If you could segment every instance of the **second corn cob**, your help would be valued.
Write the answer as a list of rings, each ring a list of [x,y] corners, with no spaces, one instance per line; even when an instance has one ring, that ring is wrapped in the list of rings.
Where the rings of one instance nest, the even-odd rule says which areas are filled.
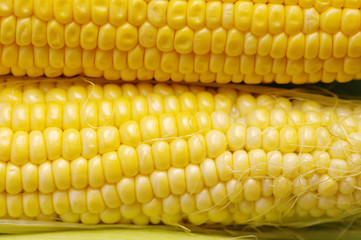
[[[209,88],[193,86],[142,83],[117,85],[111,84],[90,85],[86,83],[52,82],[29,83],[23,82],[9,82],[3,84],[0,90],[0,215],[2,219],[16,219],[75,222],[90,224],[105,223],[164,224],[278,224],[299,224],[339,218],[357,213],[361,205],[360,178],[361,107],[350,103],[324,105],[311,100],[299,98],[294,100],[276,95],[252,94],[230,88]]]
[[[71,76],[82,74],[92,77],[104,77],[108,79],[143,80],[155,79],[161,81],[168,80],[194,82],[212,82],[225,83],[229,82],[264,83],[312,83],[320,81],[329,82],[336,80],[343,82],[353,79],[361,78],[361,24],[360,1],[287,1],[278,0],[266,1],[239,1],[231,2],[196,0],[187,1],[181,0],[166,1],[162,0],[95,0],[36,0],[32,1],[6,0],[0,5],[0,57],[0,74],[39,76],[44,75],[54,77],[62,75]]]

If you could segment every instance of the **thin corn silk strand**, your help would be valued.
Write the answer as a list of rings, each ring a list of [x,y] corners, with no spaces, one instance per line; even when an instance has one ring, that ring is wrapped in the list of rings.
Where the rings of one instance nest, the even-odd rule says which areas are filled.
[[[208,177],[199,178],[197,183],[208,184],[206,191],[211,194],[210,188],[218,193],[215,189],[228,181],[224,172],[228,172],[234,185],[223,194],[212,195],[214,202],[204,209],[196,209],[191,213],[204,217],[201,223],[229,233],[233,232],[241,234],[231,227],[240,224],[253,229],[261,229],[254,234],[262,232],[262,226],[300,228],[327,222],[349,222],[361,212],[358,203],[360,186],[358,185],[359,171],[359,140],[353,132],[358,131],[354,124],[359,115],[360,101],[339,99],[336,95],[321,89],[315,89],[311,94],[309,90],[285,90],[256,86],[230,85],[226,88],[225,86],[196,84],[190,87],[182,85],[172,85],[173,90],[181,91],[175,94],[181,98],[183,93],[199,94],[206,90],[218,98],[218,115],[225,111],[231,116],[230,125],[244,126],[250,135],[243,145],[236,147],[230,143],[213,157],[206,156],[210,150],[202,147],[199,152],[204,158],[192,166],[207,164],[217,164],[224,169],[218,169],[218,178],[225,178],[212,185]],[[13,105],[19,101],[17,91],[39,87],[41,83],[53,83],[60,88],[68,88],[72,86],[89,87],[85,98],[79,101],[79,110],[81,117],[86,116],[84,109],[97,86],[105,86],[105,81],[82,78],[71,79],[19,79],[15,81],[9,78],[1,84],[1,99],[6,102],[8,98]],[[258,161],[258,155],[264,155],[266,150],[261,149],[270,133],[279,132],[283,129],[300,134],[305,127],[322,128],[334,138],[334,142],[320,146],[313,142],[309,143],[307,137],[300,138],[283,146],[279,143],[271,149],[266,157],[269,165],[263,160]],[[141,139],[136,145],[150,146],[160,142],[164,143],[182,139],[192,139],[199,142],[213,130],[222,128],[214,117],[212,124],[202,129],[194,125],[195,108],[191,108],[185,119],[188,130],[175,136],[171,134],[148,139]],[[250,103],[254,105],[246,111],[272,111],[275,106],[284,111],[289,120],[287,122],[259,127],[252,125],[254,120],[239,112]],[[180,215],[175,219],[162,215],[152,216],[151,223],[156,224],[162,223],[186,231],[197,229],[178,204],[174,209]],[[41,223],[44,216],[33,217],[24,215],[14,217],[20,220],[6,220],[11,217],[5,214],[1,224],[24,224],[25,229],[29,222],[37,225],[36,219]],[[148,94],[162,87],[170,91],[169,85],[158,83],[140,82],[136,83],[138,94]],[[89,119],[85,117],[83,125],[90,129],[99,131],[112,124],[115,117],[115,108],[109,111],[109,118],[99,125],[90,124]],[[44,218],[49,221],[79,221],[79,214],[70,214],[59,213]],[[242,156],[254,156],[246,170],[235,166],[236,152]],[[230,218],[237,219],[237,221],[220,223],[209,221],[210,213],[224,213]],[[68,229],[81,228],[89,226],[73,223],[48,222],[51,227]],[[143,225],[149,223],[149,217],[142,215],[147,220],[129,219],[118,220],[127,226],[131,223]],[[262,195],[254,201],[249,186],[259,188]],[[331,191],[340,185],[337,195],[323,196],[319,194],[328,194],[321,186],[326,186]],[[199,199],[204,200],[198,189],[194,188],[187,192],[189,197],[198,196]],[[313,160],[326,152],[330,155],[326,165],[321,161]],[[301,121],[296,113],[304,111],[313,113]],[[281,156],[288,164],[281,166],[276,162],[269,161],[272,157],[277,160]],[[319,210],[320,202],[329,204],[332,208]],[[122,83],[123,90],[130,89],[134,85]],[[113,222],[109,225],[98,224],[98,228],[116,226]],[[233,165],[226,164],[230,156],[233,156]],[[322,114],[322,122],[312,120]],[[247,98],[242,102],[236,103],[240,97]],[[76,161],[70,157],[62,156],[69,161]],[[354,168],[344,169],[345,163]],[[285,195],[276,191],[283,188]],[[257,204],[263,211],[257,213]],[[237,200],[231,198],[236,193]],[[208,173],[204,167],[203,175]],[[236,190],[244,196],[239,197]],[[166,200],[178,199],[175,193],[175,198]],[[245,212],[251,210],[254,214]],[[284,209],[277,209],[280,205]],[[129,94],[123,91],[122,95]],[[132,142],[127,143],[132,147]]]

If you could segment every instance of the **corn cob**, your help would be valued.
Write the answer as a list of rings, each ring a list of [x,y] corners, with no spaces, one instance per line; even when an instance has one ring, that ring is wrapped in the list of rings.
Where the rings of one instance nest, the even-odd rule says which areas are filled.
[[[82,74],[91,77],[104,77],[108,79],[139,80],[155,79],[161,81],[167,80],[193,82],[199,81],[225,83],[229,82],[264,83],[306,83],[339,81],[344,82],[361,77],[361,25],[360,0],[351,1],[295,0],[213,1],[197,0],[186,1],[182,0],[128,0],[4,0],[0,6],[0,56],[0,74],[5,75],[11,73],[17,76],[42,76],[55,77],[60,75],[71,76]]]
[[[361,107],[350,103],[334,105],[328,98],[325,105],[320,101],[282,97],[267,90],[268,94],[253,94],[228,87],[212,88],[178,85],[141,83],[137,84],[90,84],[82,82],[5,82],[0,87],[0,218],[13,219],[77,222],[88,224],[107,223],[160,224],[241,224],[253,223],[262,224],[281,224],[306,221],[310,222],[342,217],[356,213],[361,207],[360,173],[361,155]]]

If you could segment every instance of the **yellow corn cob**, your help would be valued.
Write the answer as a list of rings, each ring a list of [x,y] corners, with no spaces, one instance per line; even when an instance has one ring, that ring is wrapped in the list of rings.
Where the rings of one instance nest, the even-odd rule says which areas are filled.
[[[142,83],[136,84],[97,84],[43,81],[39,83],[7,82],[0,86],[0,214],[2,219],[53,220],[91,224],[103,223],[166,224],[244,224],[248,223],[267,224],[284,224],[305,221],[309,223],[323,219],[338,218],[358,212],[361,205],[360,174],[361,154],[361,107],[342,103],[335,105],[328,98],[325,105],[317,96],[312,100],[303,99],[292,93],[296,100],[274,94],[267,89],[268,95],[251,93],[230,88],[208,88],[201,86],[192,86]]]
[[[361,78],[361,24],[360,1],[282,0],[227,1],[185,0],[93,0],[4,0],[0,6],[0,56],[0,75],[11,73],[17,76],[42,76],[55,77],[60,75],[71,76],[82,74],[92,77],[104,77],[108,79],[139,80],[155,79],[161,81],[167,80],[193,82],[199,81],[225,83],[229,82],[264,83],[313,83],[318,81],[329,82],[336,80],[343,82],[356,78]]]

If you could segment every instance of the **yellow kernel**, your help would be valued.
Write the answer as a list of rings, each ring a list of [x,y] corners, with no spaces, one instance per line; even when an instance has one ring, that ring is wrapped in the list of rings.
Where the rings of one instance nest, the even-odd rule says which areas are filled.
[[[177,117],[177,122],[179,134],[179,136],[185,136],[193,134],[197,131],[197,123],[195,117],[189,112],[181,112],[177,114],[176,119]]]
[[[128,4],[128,19],[131,24],[135,26],[139,26],[145,21],[146,17],[147,5],[146,1],[142,0],[130,0]]]
[[[295,129],[291,127],[285,127],[281,129],[280,134],[280,150],[283,152],[292,152],[296,150],[298,142],[298,135]]]
[[[270,52],[270,56],[277,59],[282,58],[286,55],[286,50],[288,51],[287,45],[288,43],[288,38],[286,34],[285,33],[281,33],[279,34],[274,36],[273,38],[273,42],[272,47]],[[274,64],[275,66],[275,63]]]
[[[342,12],[341,20],[341,24],[340,28],[342,32],[348,35],[352,35],[356,33],[360,28],[361,14],[359,10],[350,8],[344,8]]]
[[[115,26],[118,26],[122,24],[126,21],[127,15],[127,13],[128,1],[124,0],[110,0],[109,3],[109,10],[110,8],[109,15],[109,22]]]
[[[254,149],[250,151],[249,151],[248,155],[250,163],[250,168],[251,168],[250,172],[250,176],[254,176],[259,177],[257,176],[262,176],[266,175],[266,166],[267,168],[266,161],[266,153],[261,149]]]
[[[160,116],[159,121],[160,129],[160,133],[162,138],[174,137],[178,136],[178,132],[176,118],[170,113],[165,113]]]
[[[150,146],[146,144],[141,144],[136,148],[139,161],[139,172],[142,174],[147,174],[151,173],[154,169],[154,163],[153,159],[152,150]]]
[[[43,214],[48,215],[54,214],[53,202],[52,198],[52,194],[47,194],[39,193],[39,199],[40,209]]]
[[[247,125],[250,126],[255,126],[260,128],[263,129],[269,126],[270,116],[270,114],[268,110],[264,108],[259,107],[250,111],[247,115]]]
[[[222,10],[222,3],[217,1],[206,2],[206,17],[205,15],[206,20],[206,24],[208,28],[213,29],[220,26],[221,22]]]
[[[4,103],[0,105],[1,112],[0,113],[0,123],[2,127],[4,127],[11,128],[12,112],[12,105],[9,103]]]
[[[70,207],[68,195],[66,191],[61,191],[57,190],[53,193],[53,197],[54,211],[58,214],[62,214],[70,212]]]
[[[258,55],[261,56],[266,56],[270,54],[270,51],[272,47],[272,40],[273,40],[271,35],[269,34],[267,34],[265,35],[259,39],[258,44]],[[261,64],[269,64],[271,63],[269,57],[265,58],[261,58],[268,61],[266,62]]]
[[[110,183],[114,183],[120,180],[123,172],[121,168],[121,163],[116,152],[114,151],[110,152],[108,152],[102,155],[102,164],[106,181]]]
[[[11,14],[13,7],[13,1],[8,1],[10,0],[2,2],[2,5],[0,11],[0,16],[7,16]]]
[[[79,119],[79,107],[78,103],[71,101],[72,102],[68,101],[70,102],[66,102],[63,107],[63,128],[66,129],[71,129],[69,128],[75,129],[79,129],[80,122]]]
[[[244,196],[247,201],[253,201],[257,200],[261,197],[261,193],[262,189],[261,188],[261,182],[252,178],[248,178],[244,183],[243,187],[244,192]]]
[[[359,43],[361,38],[361,33],[359,32],[349,38],[347,51],[347,55],[351,57],[360,57],[361,55],[360,49],[358,48],[357,43]]]
[[[53,49],[59,49],[65,46],[64,38],[64,26],[58,22],[54,20],[51,20],[47,25],[47,30],[48,42],[49,46]]]
[[[298,33],[298,34],[290,36],[288,40],[287,51],[287,53],[286,54],[288,58],[294,60],[299,59],[302,57],[304,53],[305,37],[303,33]]]
[[[206,188],[201,192],[195,195],[196,206],[198,210],[202,211],[203,210],[209,209],[211,208],[213,203],[210,194],[209,190]]]
[[[176,31],[174,38],[174,48],[178,53],[183,54],[187,54],[191,53],[193,49],[193,45],[194,33],[190,28],[186,26],[186,27],[180,29]]]
[[[167,172],[163,171],[159,171],[155,170],[150,176],[150,178],[154,193],[155,196],[161,198],[167,197],[170,193],[170,189],[169,185],[168,176]]]
[[[37,193],[24,193],[23,196],[23,208],[24,214],[30,217],[34,217],[38,215],[40,213],[39,198]]]
[[[286,198],[291,195],[292,189],[292,183],[289,179],[282,176],[280,177],[279,177],[274,180],[274,184],[273,193],[275,197],[280,198]]]
[[[120,143],[119,132],[117,128],[111,126],[107,126],[99,129],[97,133],[98,139],[98,144],[97,142],[98,148],[98,152],[101,154],[112,151],[114,151],[119,147]]]
[[[147,96],[149,112],[149,114],[154,115],[158,117],[163,113],[164,109],[164,101],[162,97],[162,96],[159,95],[154,93],[151,93],[151,89],[149,95],[148,93],[146,94]]]
[[[247,152],[243,150],[238,150],[233,153],[233,165],[232,167],[233,171],[233,175],[235,179],[239,180],[244,179],[249,176],[250,168],[250,163]]]
[[[206,134],[207,154],[209,157],[213,158],[218,156],[226,150],[227,146],[227,140],[225,134],[217,130],[211,130]]]
[[[121,204],[121,202],[116,189],[115,185],[109,184],[105,184],[101,189],[102,194],[105,204],[110,208],[118,208]]]
[[[88,163],[86,159],[82,157],[79,157],[71,162],[70,164],[71,184],[74,188],[79,189],[84,188],[87,186],[88,182]]]
[[[13,106],[12,117],[12,129],[15,131],[24,131],[28,132],[30,128],[30,123],[29,118],[30,112],[29,105],[21,103],[17,103]]]
[[[233,157],[231,152],[227,151],[225,151],[225,152],[218,156],[215,161],[216,163],[217,170],[219,177],[220,180],[224,181],[228,181],[232,177],[232,173]]]
[[[285,21],[284,22],[285,16],[285,10],[284,5],[280,4],[269,4],[268,7],[268,31],[272,34],[279,34],[283,32]]]
[[[198,165],[190,164],[185,168],[186,182],[187,192],[192,193],[197,193],[201,191],[203,189],[204,185],[203,180],[201,175],[201,171]]]
[[[243,49],[243,34],[237,30],[233,28],[227,31],[227,39],[225,49],[225,53],[230,56],[238,56],[242,53]]]
[[[163,209],[164,214],[170,215],[175,215],[175,216],[179,214],[180,212],[180,198],[177,196],[173,195],[169,195],[169,196],[165,198],[164,197],[162,203],[163,207],[162,211]],[[165,216],[163,214],[162,218]],[[161,220],[165,221],[165,219],[163,219]],[[169,217],[172,218],[171,216]]]
[[[279,131],[275,129],[271,128],[266,128],[264,134],[263,133],[262,143],[263,149],[266,151],[270,151],[275,150],[278,148],[279,144]]]
[[[1,179],[0,186],[0,191],[3,192],[4,192],[4,191],[6,187],[6,167],[7,169],[6,163],[2,162],[0,162],[0,181]],[[23,174],[22,177],[24,178]]]
[[[104,184],[105,180],[102,163],[102,159],[101,156],[97,155],[89,160],[88,165],[88,176],[89,186],[94,187],[94,188],[102,186]]]
[[[19,47],[15,44],[10,44],[12,45],[7,45],[3,47],[2,52],[1,60],[5,67],[11,67],[17,64],[18,52]]]
[[[80,135],[78,131],[73,129],[68,129],[63,132],[62,141],[62,155],[65,159],[70,160],[72,160],[80,156],[81,152],[81,139]]]
[[[24,164],[29,158],[29,134],[23,131],[18,131],[16,132],[15,132],[12,139],[10,157],[10,161],[18,165]]]
[[[268,29],[267,30],[268,24],[268,8],[266,4],[256,3],[254,6],[252,23],[251,24],[251,31],[254,35],[258,36],[262,36],[266,34]]]
[[[288,177],[292,178],[296,177],[298,173],[297,170],[299,163],[298,156],[294,153],[285,153],[283,157],[283,172],[286,177]]]
[[[69,193],[69,199],[71,211],[77,214],[85,213],[87,211],[86,198],[86,192],[83,188],[82,190],[70,189],[68,195]]]
[[[218,182],[219,181],[215,161],[211,159],[205,159],[201,164],[201,171],[205,185],[209,187],[215,186]]]
[[[226,29],[229,29],[233,27],[234,17],[234,4],[230,3],[223,3],[222,6],[222,27]]]
[[[185,173],[184,169],[171,167],[171,168],[168,169],[168,176],[170,189],[173,194],[180,195],[184,193],[186,189],[185,177]]]
[[[254,35],[251,33],[249,32],[245,34],[244,47],[244,53],[248,55],[255,55],[257,52],[258,42],[258,38]]]
[[[121,202],[122,202],[125,204],[130,204],[134,203],[135,199],[135,183],[134,178],[121,178],[123,179],[119,181],[116,186]]]
[[[66,46],[74,48],[79,46],[80,42],[80,25],[74,22],[71,22],[65,26],[64,32],[65,38],[65,42]]]
[[[187,142],[183,139],[175,139],[177,140],[173,140],[170,145],[171,157],[171,165],[175,167],[184,167],[188,164],[189,160],[188,146]]]
[[[152,146],[152,150],[155,167],[160,170],[164,170],[168,168],[169,168],[171,160],[170,149],[169,145],[167,142],[163,141],[156,141]]]
[[[222,111],[216,111],[211,114],[212,120],[212,129],[218,130],[224,132],[226,132],[228,129],[230,125],[230,120],[231,122],[229,115]]]
[[[162,204],[161,200],[157,199],[158,198],[153,198],[150,202],[143,204],[142,205],[142,210],[144,214],[150,217],[155,216],[153,217],[157,217],[161,215],[162,209]]]
[[[105,210],[105,205],[104,201],[102,197],[101,191],[98,189],[88,187],[87,190],[87,197],[86,195],[87,203],[87,207],[89,212],[94,213],[100,213]]]
[[[324,32],[320,32],[320,41],[319,54],[319,58],[322,59],[327,59],[331,57],[332,51],[332,36],[329,34]]]
[[[22,185],[25,192],[33,192],[37,190],[38,186],[38,167],[35,165],[31,163],[27,163],[21,167]]]
[[[211,188],[209,190],[213,201],[215,205],[221,206],[227,204],[228,201],[227,196],[227,192],[225,184],[220,182],[215,186]]]
[[[356,178],[352,176],[349,176],[344,179],[340,181],[339,186],[339,190],[341,194],[345,194],[345,195],[353,193],[356,189],[355,188],[357,184],[356,182]]]
[[[188,139],[189,155],[190,162],[193,163],[197,164],[202,162],[206,157],[206,148],[205,139],[203,135],[194,135]]]
[[[181,211],[184,213],[188,214],[194,212],[195,212],[196,208],[195,198],[194,194],[193,194],[186,193],[181,196],[180,197],[180,203]]]
[[[97,142],[97,134],[95,130],[91,128],[83,128],[80,132],[82,145],[81,149],[82,151],[81,155],[86,158],[89,159],[93,157],[97,154],[98,143]]]
[[[348,171],[348,165],[346,161],[342,159],[331,159],[328,171],[328,175],[331,177],[336,179],[341,177],[345,175]]]
[[[246,142],[246,131],[247,133],[246,127],[242,124],[238,123],[234,123],[236,124],[232,124],[228,129],[227,134],[228,145],[230,149],[235,150],[240,149],[244,147]]]
[[[287,5],[285,8],[285,20],[286,18],[285,25],[285,33],[289,35],[291,35],[299,33],[301,31],[303,24],[303,15],[301,7],[297,6],[298,5],[293,6],[291,5]]]
[[[297,203],[298,206],[305,210],[309,210],[315,207],[316,207],[318,201],[316,197],[313,193],[309,192],[307,192],[299,196]]]
[[[340,24],[341,20],[341,16],[342,10],[340,9],[331,7],[321,13],[320,18],[320,28],[324,31],[330,33],[336,33],[339,29]]]
[[[337,194],[337,198],[336,207],[341,210],[351,209],[353,206],[352,202],[353,200],[352,194],[347,194],[347,195],[338,193],[340,194]]]
[[[30,110],[30,129],[33,130],[43,130],[45,129],[46,117],[46,106],[44,103],[40,102],[39,102],[31,105]]]
[[[247,150],[249,150],[261,148],[262,144],[262,131],[260,128],[253,126],[251,126],[247,128],[246,138],[246,142],[245,146]]]
[[[125,145],[121,145],[118,149],[118,154],[123,173],[124,173],[124,175],[129,177],[134,176],[138,173],[139,167],[138,159],[137,154],[134,148]]]
[[[157,27],[161,27],[165,25],[166,24],[167,10],[168,5],[168,1],[156,0],[158,1],[150,1],[148,4],[147,14],[147,18],[150,22],[153,25]]]
[[[16,37],[15,42],[20,46],[25,46],[30,44],[31,42],[31,19],[29,18],[20,18],[17,20],[16,29]]]
[[[52,167],[50,162],[46,162],[39,165],[38,173],[39,179],[38,185],[39,184],[38,188],[40,192],[45,193],[52,193],[55,189],[55,185],[53,176]]]
[[[131,146],[136,146],[140,143],[141,139],[139,127],[137,122],[132,120],[133,121],[128,121],[121,125],[120,130],[120,134],[121,142],[125,144],[127,144]]]
[[[250,27],[252,22],[252,15],[254,6],[252,2],[241,1],[237,1],[235,4],[235,12],[237,12],[234,17],[235,17],[234,22],[236,28],[241,31],[245,31],[249,30]]]
[[[21,216],[23,212],[22,195],[20,194],[12,195],[14,194],[7,194],[6,196],[6,200],[7,212],[10,217],[15,218]]]
[[[135,193],[137,201],[141,203],[145,203],[150,201],[153,197],[153,191],[152,186],[150,180],[148,176],[141,175],[137,175],[135,179]]]
[[[188,2],[187,9],[187,24],[193,29],[198,29],[204,26],[205,22],[205,11],[206,5],[205,1],[199,0],[192,0]]]
[[[133,204],[126,204],[122,205],[120,210],[122,215],[123,216],[127,219],[131,219],[136,217],[137,216],[141,213],[141,205],[139,203],[135,203]]]
[[[330,197],[335,195],[338,191],[339,187],[337,182],[328,175],[326,174],[324,174],[320,177],[319,182],[317,189],[318,192],[321,197]]]
[[[211,52],[215,54],[219,54],[224,52],[225,50],[227,37],[227,33],[226,30],[221,27],[217,28],[212,31],[212,35]]]
[[[147,48],[154,47],[156,43],[157,34],[157,30],[153,25],[148,22],[145,22],[139,29],[139,42],[142,46]]]
[[[68,161],[61,158],[58,159],[52,162],[52,170],[56,187],[60,190],[65,190],[69,188],[70,188],[71,184],[70,175],[70,165]]]
[[[128,51],[134,48],[138,40],[138,38],[137,29],[132,25],[128,23],[124,23],[124,24],[120,26],[117,28],[116,37],[116,47],[121,51]]]
[[[181,1],[171,1],[168,3],[167,16],[167,21],[170,27],[174,28],[175,29],[179,29],[186,25],[187,6],[187,2]]]

